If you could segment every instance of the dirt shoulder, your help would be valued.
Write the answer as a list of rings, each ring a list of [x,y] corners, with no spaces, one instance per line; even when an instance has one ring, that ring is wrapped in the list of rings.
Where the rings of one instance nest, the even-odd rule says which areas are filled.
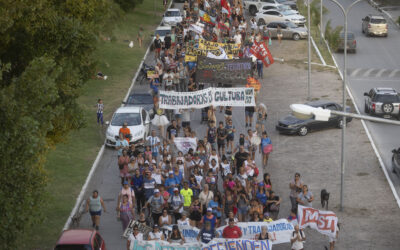
[[[281,135],[274,129],[278,119],[290,113],[289,105],[293,103],[305,103],[307,95],[307,72],[305,63],[307,56],[306,41],[297,42],[286,40],[280,45],[274,41],[271,51],[274,57],[283,58],[286,63],[277,62],[269,68],[264,69],[264,78],[262,91],[259,96],[259,101],[264,102],[269,109],[268,122],[268,130],[274,146],[266,172],[271,173],[274,190],[281,196],[283,201],[280,212],[280,217],[288,217],[290,208],[289,191],[288,185],[295,172],[301,172],[304,183],[308,184],[315,197],[312,207],[321,209],[320,200],[320,189],[326,189],[330,192],[329,209],[337,214],[342,225],[336,249],[398,249],[399,244],[395,241],[400,230],[400,210],[397,206],[388,184],[362,126],[360,120],[353,120],[348,126],[346,133],[346,158],[344,208],[344,212],[339,212],[340,196],[340,168],[341,146],[341,130],[336,128],[311,133],[304,137]],[[311,95],[313,99],[326,99],[341,102],[342,88],[342,82],[337,74],[328,68],[325,72],[322,68],[315,68],[312,72]],[[305,249],[324,249],[324,246],[329,246],[328,238],[313,230],[306,230],[307,238]],[[275,245],[274,249],[288,249],[287,244]]]

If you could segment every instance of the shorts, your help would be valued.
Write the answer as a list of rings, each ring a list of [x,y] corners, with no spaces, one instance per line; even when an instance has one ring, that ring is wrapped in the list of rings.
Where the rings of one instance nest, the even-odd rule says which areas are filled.
[[[238,207],[238,214],[240,214],[244,215],[248,213],[248,207]]]
[[[101,216],[101,210],[97,211],[89,211],[91,216]]]
[[[254,112],[246,111],[245,110],[245,115],[251,118],[253,117]]]
[[[283,36],[283,34],[277,34],[278,39],[279,38],[282,38]]]
[[[217,146],[218,144],[218,149],[226,147],[225,146],[225,141],[218,141]]]
[[[227,139],[226,137],[227,142],[232,141],[234,141],[234,135],[227,135]]]
[[[184,121],[182,121],[182,126],[183,128],[188,127],[190,127],[190,122]]]
[[[262,125],[262,124],[266,125],[266,119],[258,118],[256,122],[256,124]]]
[[[152,156],[153,158],[157,158],[158,154],[158,152],[152,152]]]

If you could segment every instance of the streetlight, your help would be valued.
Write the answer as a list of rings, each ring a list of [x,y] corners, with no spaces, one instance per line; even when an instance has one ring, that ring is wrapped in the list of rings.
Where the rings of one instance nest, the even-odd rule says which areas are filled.
[[[340,206],[340,211],[344,210],[343,209],[344,184],[345,159],[345,142],[346,120],[346,115],[342,114],[343,118],[342,138],[341,153],[341,183]],[[357,0],[350,4],[346,9],[336,0],[330,0],[338,6],[342,12],[344,16],[344,45],[347,46],[347,39],[348,41],[347,32],[348,34],[347,16],[352,7],[363,0]],[[342,101],[343,109],[343,113],[346,113],[346,91],[347,69],[347,47],[344,50],[344,61],[343,78]],[[322,11],[321,14],[322,16]],[[309,59],[310,61],[310,56]]]
[[[310,88],[311,82],[311,19],[310,2],[311,0],[307,0],[307,5],[308,31],[308,73],[307,92],[307,100],[310,100],[311,98]]]

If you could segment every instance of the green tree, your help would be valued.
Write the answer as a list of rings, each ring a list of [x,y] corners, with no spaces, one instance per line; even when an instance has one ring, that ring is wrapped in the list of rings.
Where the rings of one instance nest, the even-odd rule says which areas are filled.
[[[41,220],[40,209],[44,202],[47,177],[43,166],[49,149],[64,139],[68,132],[83,126],[82,113],[76,101],[84,83],[94,72],[95,59],[92,54],[96,48],[98,36],[110,16],[109,9],[115,8],[114,3],[109,0],[33,0],[29,1],[19,0],[0,0],[0,36],[0,103],[0,249],[17,249],[19,235]]]
[[[340,39],[340,34],[343,28],[342,26],[337,26],[337,27],[333,29],[331,26],[331,20],[329,20],[326,25],[325,30],[325,38],[327,41],[330,47],[333,51],[336,51],[339,45]]]
[[[142,0],[114,0],[120,7],[122,10],[127,11],[134,9],[137,5],[142,3],[144,1]]]

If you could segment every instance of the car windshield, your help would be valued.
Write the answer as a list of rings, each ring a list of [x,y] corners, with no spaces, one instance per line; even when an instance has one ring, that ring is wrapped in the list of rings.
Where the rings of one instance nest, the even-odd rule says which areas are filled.
[[[140,125],[141,123],[141,118],[139,113],[116,113],[113,118],[111,122],[111,125],[114,126],[122,126],[124,122],[128,122],[128,126],[133,126]]]
[[[58,250],[92,250],[92,247],[89,245],[74,245],[68,244],[70,245],[58,245],[53,249]]]
[[[400,101],[400,97],[396,95],[377,95],[375,99],[376,102],[389,103],[399,103]]]
[[[354,39],[354,34],[352,33],[348,33],[347,35],[347,39]],[[343,38],[344,38],[344,33],[340,33],[340,37]]]
[[[297,28],[299,27],[295,24],[291,22],[287,22],[285,23],[288,27],[293,28]]]
[[[384,19],[371,19],[371,21],[370,22],[374,24],[386,24],[386,20]]]
[[[151,95],[143,94],[136,94],[129,96],[127,103],[130,104],[153,104],[153,99]]]
[[[167,33],[168,34],[169,34],[172,32],[169,30],[156,30],[155,34],[157,35],[157,34],[161,37],[165,37]]]
[[[275,0],[279,3],[283,3],[287,1],[288,0]]]
[[[165,13],[165,17],[179,17],[180,15],[179,11],[168,11]]]

